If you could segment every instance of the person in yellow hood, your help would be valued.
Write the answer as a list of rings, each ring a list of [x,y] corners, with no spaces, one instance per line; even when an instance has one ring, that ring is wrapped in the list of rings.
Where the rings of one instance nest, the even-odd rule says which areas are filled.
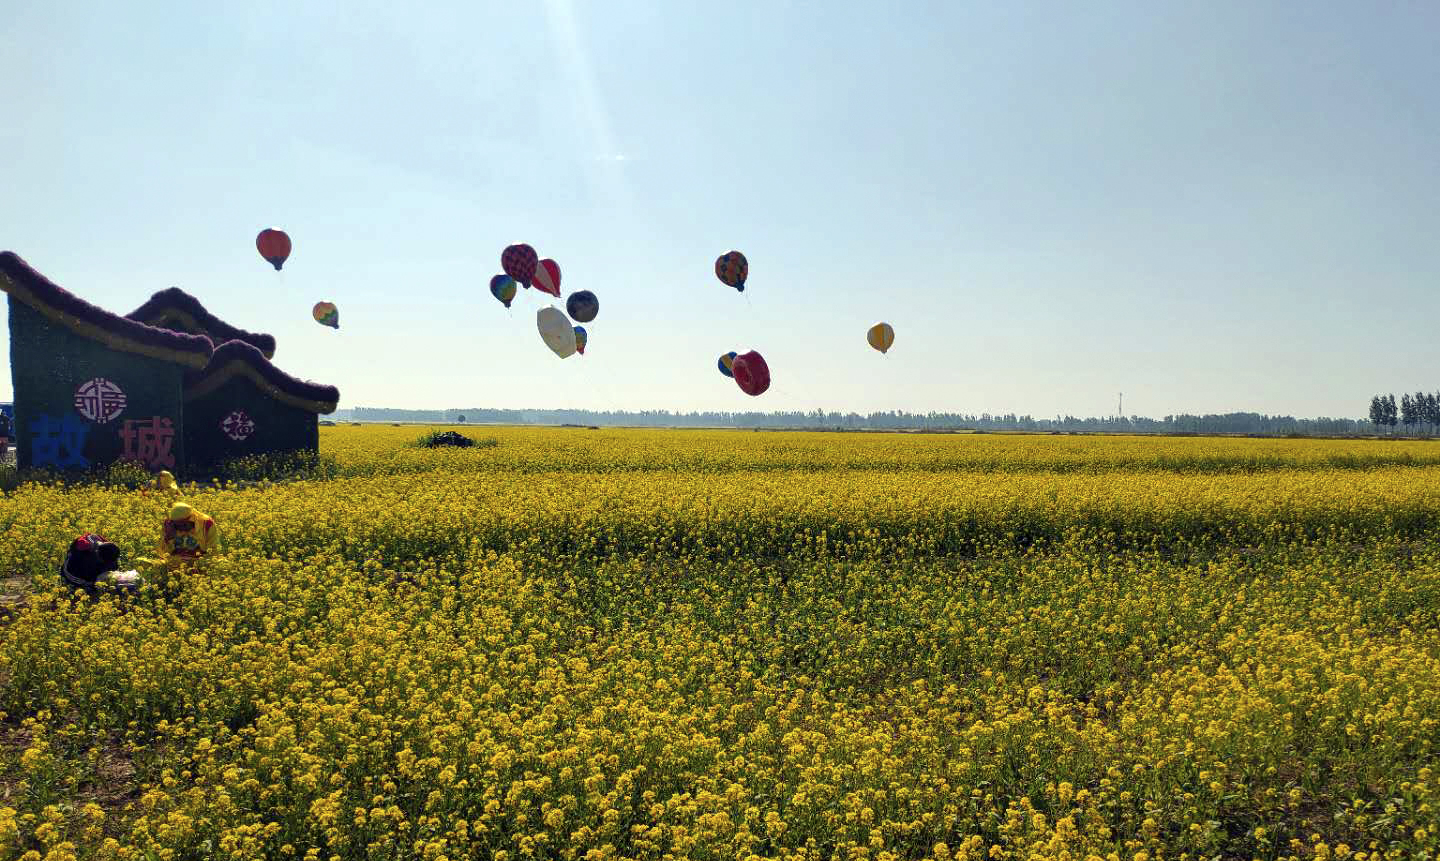
[[[136,558],[137,574],[165,594],[173,596],[178,584],[172,581],[171,574],[190,567],[203,558],[215,554],[219,548],[219,532],[215,520],[184,501],[177,501],[170,508],[162,522],[161,534],[156,558]]]
[[[158,552],[166,562],[192,561],[200,557],[213,554],[218,546],[218,528],[213,518],[195,509],[186,502],[180,501],[173,505],[162,525],[162,534]]]
[[[180,489],[172,473],[167,470],[162,470],[156,475],[154,488],[158,491],[177,498],[180,494]]]

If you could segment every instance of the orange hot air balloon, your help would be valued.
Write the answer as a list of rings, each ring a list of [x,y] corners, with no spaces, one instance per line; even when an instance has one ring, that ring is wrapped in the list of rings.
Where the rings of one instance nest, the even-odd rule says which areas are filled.
[[[874,325],[867,332],[867,340],[871,347],[884,354],[892,346],[895,338],[894,329],[887,323],[882,322]]]

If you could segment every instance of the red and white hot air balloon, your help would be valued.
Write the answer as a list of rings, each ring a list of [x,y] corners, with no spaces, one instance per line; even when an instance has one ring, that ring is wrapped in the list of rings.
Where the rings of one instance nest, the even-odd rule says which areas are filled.
[[[534,272],[533,285],[536,289],[557,298],[561,295],[560,291],[561,275],[560,269],[556,261],[547,258],[539,261]]]

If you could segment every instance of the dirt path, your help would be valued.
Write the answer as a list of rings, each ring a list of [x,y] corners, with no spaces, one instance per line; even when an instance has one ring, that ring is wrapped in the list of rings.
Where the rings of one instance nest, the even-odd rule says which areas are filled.
[[[28,579],[24,577],[7,577],[0,580],[0,624],[7,623],[27,605]]]

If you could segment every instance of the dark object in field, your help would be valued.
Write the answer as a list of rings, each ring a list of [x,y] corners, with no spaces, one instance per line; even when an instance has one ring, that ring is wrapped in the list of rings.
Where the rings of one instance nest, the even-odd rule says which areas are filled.
[[[450,446],[457,447],[470,447],[475,445],[475,440],[453,431],[433,432],[419,440],[420,447],[433,448]]]
[[[102,575],[117,571],[120,554],[118,546],[93,533],[87,533],[75,538],[68,550],[60,572],[62,582],[67,585],[94,594],[97,581]]]

